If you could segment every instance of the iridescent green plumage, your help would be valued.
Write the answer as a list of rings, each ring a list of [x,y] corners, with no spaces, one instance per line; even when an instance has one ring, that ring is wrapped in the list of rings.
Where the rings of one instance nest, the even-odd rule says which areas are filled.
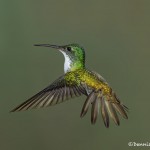
[[[72,44],[63,46],[59,46],[46,44],[40,44],[35,46],[40,46],[51,47],[60,50],[63,54],[65,58],[64,68],[65,74],[60,77],[54,82],[46,88],[20,105],[11,111],[17,111],[26,110],[32,108],[39,108],[57,104],[69,99],[73,97],[81,96],[83,94],[87,97],[82,109],[81,113],[81,117],[83,117],[87,112],[90,105],[91,104],[92,104],[91,113],[91,123],[93,124],[96,122],[98,114],[100,109],[105,126],[109,128],[109,117],[111,117],[118,126],[119,124],[119,119],[117,113],[118,112],[123,117],[127,119],[128,118],[126,113],[127,107],[122,104],[116,96],[116,95],[108,84],[103,77],[102,77],[97,73],[93,71],[91,71],[85,68],[85,54],[84,49],[77,44]]]

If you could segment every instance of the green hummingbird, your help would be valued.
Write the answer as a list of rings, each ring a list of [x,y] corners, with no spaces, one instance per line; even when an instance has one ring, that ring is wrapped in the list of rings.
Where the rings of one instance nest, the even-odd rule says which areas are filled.
[[[85,67],[85,53],[84,48],[77,44],[71,44],[63,46],[52,45],[48,44],[37,44],[34,46],[40,46],[52,48],[59,50],[64,56],[65,58],[64,67],[64,71],[65,73],[47,87],[15,108],[10,112],[12,112],[26,110],[34,108],[40,108],[49,106],[57,104],[65,101],[74,97],[79,97],[77,96],[86,95],[86,99],[82,108],[81,115],[79,116],[84,117],[87,112],[91,103],[91,124],[95,124],[100,110],[103,120],[104,124],[108,129],[109,125],[109,118],[112,118],[116,125],[120,124],[119,120],[118,113],[124,118],[126,119],[128,118],[127,113],[128,108],[124,105],[122,104],[118,98],[115,93],[103,77],[96,72],[90,70]]]

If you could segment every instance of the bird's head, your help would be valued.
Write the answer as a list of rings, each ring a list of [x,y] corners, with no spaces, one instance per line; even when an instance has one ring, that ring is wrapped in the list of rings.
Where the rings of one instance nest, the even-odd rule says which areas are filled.
[[[63,53],[64,57],[65,57],[65,61],[64,68],[65,72],[72,71],[77,69],[81,69],[85,67],[85,52],[83,48],[77,44],[72,44],[61,46],[56,45],[44,44],[37,44],[34,46],[37,46],[50,47],[58,50]]]

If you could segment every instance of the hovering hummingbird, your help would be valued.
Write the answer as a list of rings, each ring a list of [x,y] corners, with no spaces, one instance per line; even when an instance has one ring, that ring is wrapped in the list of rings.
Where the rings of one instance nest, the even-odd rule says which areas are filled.
[[[105,125],[108,129],[109,125],[109,118],[112,118],[116,125],[119,125],[119,118],[117,113],[118,113],[123,117],[126,119],[128,118],[127,113],[128,108],[120,102],[115,93],[103,77],[97,73],[98,72],[88,70],[85,66],[85,52],[83,48],[77,44],[71,44],[63,46],[52,45],[48,44],[38,44],[34,46],[40,46],[53,48],[59,50],[63,54],[65,58],[64,67],[64,72],[66,72],[50,85],[32,97],[15,108],[10,112],[12,112],[26,110],[34,108],[40,108],[49,106],[57,104],[65,101],[71,98],[79,96],[84,95],[86,96],[86,100],[84,103],[80,116],[83,117],[87,112],[90,105],[91,103],[91,124],[95,124],[96,121],[100,110]]]

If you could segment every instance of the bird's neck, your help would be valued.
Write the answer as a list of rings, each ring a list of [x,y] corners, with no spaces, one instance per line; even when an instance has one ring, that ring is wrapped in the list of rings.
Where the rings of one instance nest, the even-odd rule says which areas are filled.
[[[84,69],[85,67],[84,60],[80,60],[76,58],[72,58],[67,55],[65,54],[67,53],[63,53],[64,57],[65,57],[64,68],[64,72],[66,73],[72,71],[74,71],[80,69]]]

